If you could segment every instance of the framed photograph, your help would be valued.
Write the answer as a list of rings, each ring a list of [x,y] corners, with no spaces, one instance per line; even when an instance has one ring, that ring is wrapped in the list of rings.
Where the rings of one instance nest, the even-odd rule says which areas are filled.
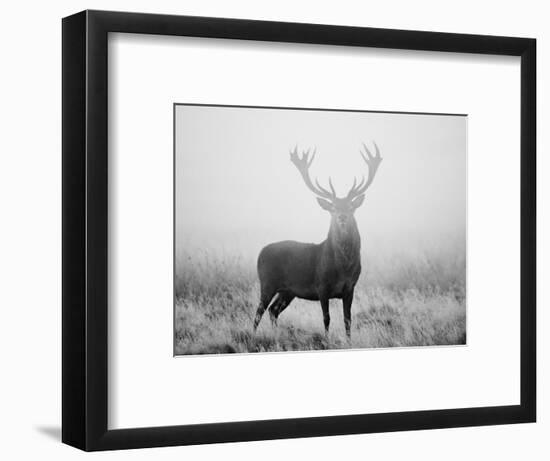
[[[86,451],[532,422],[536,421],[536,44],[534,39],[229,19],[91,11],[63,18],[63,441]]]

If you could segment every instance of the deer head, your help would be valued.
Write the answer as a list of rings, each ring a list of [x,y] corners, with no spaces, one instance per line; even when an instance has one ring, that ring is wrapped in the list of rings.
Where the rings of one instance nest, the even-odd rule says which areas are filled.
[[[353,216],[355,210],[361,206],[364,200],[366,190],[370,187],[379,166],[382,160],[378,146],[373,142],[375,149],[374,156],[363,142],[364,152],[360,150],[361,155],[368,167],[368,175],[367,179],[363,176],[358,185],[357,178],[354,178],[353,185],[345,197],[339,198],[329,176],[329,183],[330,191],[320,185],[317,179],[315,179],[315,185],[311,180],[309,173],[309,169],[312,164],[316,154],[316,150],[310,155],[311,149],[302,152],[301,157],[298,153],[297,145],[290,153],[290,159],[300,173],[307,187],[317,196],[317,200],[320,206],[331,214],[332,221],[340,230],[345,232],[351,226],[355,225],[355,220]]]

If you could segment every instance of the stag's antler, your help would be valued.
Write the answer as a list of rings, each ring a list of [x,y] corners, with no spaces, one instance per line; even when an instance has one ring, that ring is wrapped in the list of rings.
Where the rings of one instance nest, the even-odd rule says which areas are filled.
[[[354,182],[351,189],[347,195],[347,199],[351,199],[360,195],[364,193],[368,188],[371,184],[376,174],[378,168],[382,160],[379,149],[376,143],[373,141],[375,149],[375,155],[372,155],[367,146],[363,142],[363,147],[366,153],[360,152],[362,157],[368,167],[368,178],[365,183],[365,179],[364,176],[358,186],[356,183],[356,178],[354,178]]]
[[[312,182],[309,175],[309,169],[316,155],[316,149],[312,152],[311,159],[309,156],[311,149],[303,152],[301,157],[299,158],[297,145],[294,150],[290,152],[290,159],[300,173],[307,187],[318,196],[331,200],[335,200],[337,198],[335,189],[329,176],[329,184],[331,191],[329,191],[320,185],[316,178],[315,181],[315,186]]]

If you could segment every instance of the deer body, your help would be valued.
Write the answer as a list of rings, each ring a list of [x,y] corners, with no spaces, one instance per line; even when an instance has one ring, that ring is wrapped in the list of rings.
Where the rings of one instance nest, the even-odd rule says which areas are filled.
[[[361,273],[360,236],[353,213],[363,203],[365,190],[370,185],[381,159],[376,147],[377,156],[372,156],[367,149],[367,157],[363,157],[369,166],[369,178],[367,182],[362,181],[357,187],[356,180],[346,198],[338,198],[330,181],[331,192],[321,187],[318,183],[316,188],[309,178],[308,169],[313,160],[314,153],[310,161],[307,152],[299,159],[296,149],[291,154],[291,160],[296,165],[308,187],[318,195],[325,198],[317,198],[319,205],[331,213],[331,224],[327,238],[320,244],[304,243],[293,241],[284,241],[270,244],[263,248],[259,254],[257,267],[260,284],[260,301],[254,322],[254,329],[256,329],[266,309],[269,309],[271,320],[276,325],[278,317],[291,302],[296,297],[308,300],[320,301],[326,334],[330,325],[329,300],[334,298],[343,300],[344,321],[347,337],[351,337],[351,308],[355,286]]]
[[[309,300],[320,300],[323,294],[330,299],[336,298],[341,299],[347,287],[353,287],[357,281],[361,271],[359,234],[339,241],[330,231],[327,239],[319,244],[313,244],[290,241],[284,241],[271,244],[265,247],[261,252],[258,258],[258,273],[262,285],[277,292],[284,291],[296,297]]]

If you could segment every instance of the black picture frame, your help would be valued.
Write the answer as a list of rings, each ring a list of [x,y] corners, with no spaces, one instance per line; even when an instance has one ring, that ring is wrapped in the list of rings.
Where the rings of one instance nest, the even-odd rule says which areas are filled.
[[[97,11],[84,11],[62,19],[62,130],[63,223],[62,354],[62,442],[88,451],[319,436],[534,422],[536,418],[536,39],[306,24],[198,17]],[[520,347],[521,399],[519,405],[287,419],[109,430],[107,425],[108,405],[108,261],[107,244],[108,232],[107,135],[108,119],[107,36],[111,32],[182,36],[416,50],[521,56],[521,336]]]

